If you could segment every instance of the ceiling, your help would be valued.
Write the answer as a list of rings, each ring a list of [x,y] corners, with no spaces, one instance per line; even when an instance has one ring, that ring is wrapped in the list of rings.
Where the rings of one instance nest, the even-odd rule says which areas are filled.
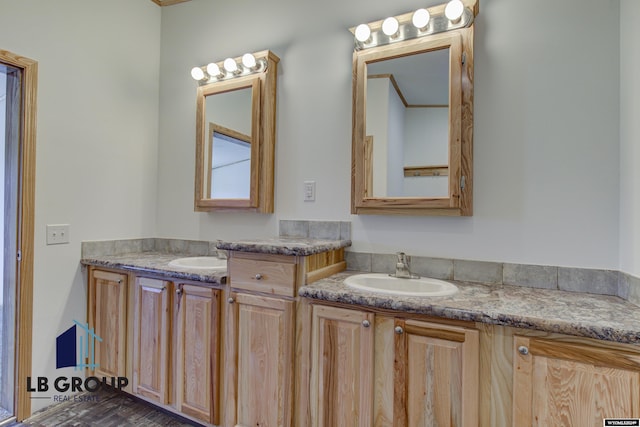
[[[449,49],[442,49],[423,53],[385,60],[367,64],[367,75],[381,75],[391,74],[395,79],[399,90],[406,100],[408,105],[448,105],[449,87]]]
[[[171,5],[186,2],[191,0],[150,0],[157,4],[161,6],[169,6]]]

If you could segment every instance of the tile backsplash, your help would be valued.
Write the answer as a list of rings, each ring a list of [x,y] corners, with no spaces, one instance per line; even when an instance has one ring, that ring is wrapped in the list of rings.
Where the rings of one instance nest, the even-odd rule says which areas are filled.
[[[640,278],[620,271],[610,270],[578,268],[466,260],[416,256],[409,256],[411,272],[422,276],[440,279],[510,285],[607,295],[618,296],[640,306]],[[157,238],[131,239],[81,242],[81,257],[85,258],[141,252],[157,252],[186,254],[194,256],[224,256],[224,251],[217,250],[215,241],[205,241]],[[351,240],[351,223],[344,221],[323,221],[279,220],[279,238],[304,238],[328,240]],[[390,273],[394,271],[397,258],[396,254],[385,254],[354,252],[347,250],[345,254],[348,270],[381,273]]]
[[[454,280],[495,284],[511,285],[597,294],[619,296],[635,304],[640,306],[640,278],[619,271],[611,270],[592,269],[492,262],[413,256],[410,258],[410,268],[413,273],[423,276],[446,280]],[[395,254],[362,253],[346,251],[347,270],[380,273],[390,273],[394,271],[397,258]]]
[[[318,221],[296,220],[279,220],[279,237],[290,238],[306,238],[326,240],[351,240],[351,223],[347,221]]]
[[[89,258],[98,256],[119,255],[140,252],[157,252],[186,254],[194,256],[198,256],[217,255],[216,242],[176,239],[154,238],[143,238],[139,239],[131,239],[100,241],[86,241],[81,243],[81,258]]]

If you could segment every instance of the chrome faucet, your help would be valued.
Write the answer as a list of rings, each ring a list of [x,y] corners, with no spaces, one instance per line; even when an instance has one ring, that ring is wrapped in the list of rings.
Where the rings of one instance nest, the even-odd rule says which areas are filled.
[[[397,254],[396,270],[394,275],[389,275],[398,278],[403,278],[407,279],[414,278],[419,278],[419,276],[411,273],[410,269],[409,262],[405,253],[403,252],[398,252]]]

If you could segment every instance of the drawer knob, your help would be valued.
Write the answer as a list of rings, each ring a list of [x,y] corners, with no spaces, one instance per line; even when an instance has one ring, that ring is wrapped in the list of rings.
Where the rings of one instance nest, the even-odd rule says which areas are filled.
[[[367,328],[370,327],[370,321],[368,320],[363,320],[362,323],[363,327]]]
[[[404,331],[402,327],[401,326],[397,326],[394,328],[394,332],[399,335],[403,334]]]
[[[234,298],[230,297],[227,301],[231,304],[235,302]]]
[[[258,272],[255,276],[255,280],[260,280],[264,277],[259,273]]]
[[[518,351],[521,355],[525,355],[529,354],[529,351],[527,347],[525,346],[520,346],[518,347]]]

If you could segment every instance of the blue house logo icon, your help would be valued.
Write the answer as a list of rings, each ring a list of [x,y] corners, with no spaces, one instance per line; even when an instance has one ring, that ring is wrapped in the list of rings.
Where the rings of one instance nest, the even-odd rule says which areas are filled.
[[[94,369],[100,365],[95,364],[95,340],[102,342],[102,338],[96,335],[93,328],[89,328],[88,323],[80,323],[74,319],[74,325],[61,334],[56,339],[56,369],[74,366],[77,371],[86,368]]]

